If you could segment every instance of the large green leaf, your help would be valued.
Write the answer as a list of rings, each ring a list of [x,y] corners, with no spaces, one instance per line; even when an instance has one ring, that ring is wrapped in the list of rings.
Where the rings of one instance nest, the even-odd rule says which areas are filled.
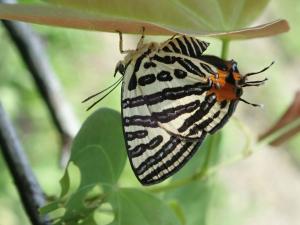
[[[115,215],[114,221],[110,225],[173,225],[179,225],[178,219],[175,214],[164,202],[145,192],[136,189],[128,188],[122,188],[110,194],[109,200],[112,205]]]
[[[48,0],[48,2],[93,13],[102,16],[106,15],[111,17],[139,21],[143,21],[157,24],[175,29],[185,30],[188,27],[193,27],[197,30],[215,31],[218,32],[229,31],[247,26],[260,15],[270,0],[262,0],[258,1],[252,0],[242,0],[238,1],[234,0],[188,0],[150,1],[144,0],[140,1],[132,0],[112,0],[108,2],[105,0],[91,0],[87,1],[77,0]]]
[[[262,13],[269,0],[256,1],[252,0],[243,0],[239,1],[229,0],[181,0],[157,1],[113,0],[108,2],[104,0],[92,0],[88,1],[76,0],[51,0],[52,5],[44,4],[22,4],[0,4],[0,18],[5,19],[11,19],[43,24],[84,29],[114,32],[117,30],[127,33],[141,33],[141,27],[146,27],[146,34],[164,35],[168,35],[176,33],[183,33],[191,35],[207,35],[233,39],[249,38],[273,35],[288,31],[288,26],[287,22],[283,20],[277,21],[251,28],[245,28],[251,23]]]
[[[116,183],[124,167],[126,159],[126,154],[123,137],[121,122],[121,114],[111,109],[99,109],[88,118],[82,126],[73,143],[70,160],[80,169],[81,177],[81,182],[80,186],[85,185],[90,185],[94,183],[113,185]]]
[[[110,109],[99,109],[90,116],[84,123],[76,137],[73,143],[70,160],[66,171],[61,181],[62,190],[61,199],[47,206],[43,209],[44,213],[55,210],[61,207],[67,210],[57,222],[59,224],[63,222],[70,224],[75,224],[79,221],[87,221],[92,222],[90,216],[99,205],[97,201],[104,201],[105,196],[111,191],[116,188],[116,184],[125,165],[126,159],[126,153],[123,138],[120,113]],[[70,175],[70,162],[78,168],[80,174],[75,177]],[[72,192],[70,185],[74,180],[78,180],[79,175],[79,187]],[[93,192],[96,188],[97,192]]]

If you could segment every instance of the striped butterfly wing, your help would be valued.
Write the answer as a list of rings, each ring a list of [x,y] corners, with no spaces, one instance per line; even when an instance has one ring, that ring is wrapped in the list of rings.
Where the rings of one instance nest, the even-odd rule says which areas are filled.
[[[197,76],[196,80],[199,82],[199,77],[206,78],[213,74],[217,74],[217,67],[210,64],[202,60],[204,51],[208,48],[209,44],[208,42],[198,40],[197,38],[186,36],[178,36],[180,37],[168,39],[161,47],[162,51],[155,55],[151,60],[159,65],[160,69],[165,68],[170,70],[174,70],[174,75],[179,74],[184,74],[176,78],[189,79],[193,76]],[[200,136],[203,131],[212,134],[224,126],[233,113],[238,102],[237,100],[225,100],[221,102],[216,102],[216,97],[213,93],[212,95],[201,95],[200,98],[201,105],[195,113],[188,117],[184,124],[178,129],[182,136],[190,138],[196,138]],[[150,106],[154,112],[156,105]],[[175,106],[178,102],[174,102]],[[190,76],[186,76],[187,73]],[[177,82],[181,82],[178,79]],[[202,90],[206,92],[206,89]]]
[[[140,182],[146,185],[157,183],[165,179],[170,176],[178,170],[188,161],[198,148],[204,139],[207,133],[213,133],[227,121],[233,111],[235,103],[224,101],[220,103],[216,101],[214,94],[207,94],[210,88],[210,84],[207,75],[215,72],[213,67],[210,66],[198,59],[206,47],[193,48],[193,53],[198,52],[198,54],[192,54],[185,41],[190,39],[190,44],[194,43],[196,39],[187,38],[182,37],[170,40],[162,45],[161,51],[155,52],[147,52],[147,54],[141,54],[139,58],[128,66],[124,78],[122,89],[122,111],[124,132],[128,154],[133,169]],[[184,45],[188,51],[184,51],[178,39]]]
[[[151,74],[143,74],[152,71],[143,69],[135,73],[134,71],[135,67],[131,65],[127,68],[122,87],[122,112],[124,133],[128,155],[133,169],[140,182],[146,185],[157,183],[165,179],[174,173],[183,166],[198,148],[202,141],[206,135],[205,131],[196,141],[187,141],[172,133],[163,126],[175,120],[180,116],[192,112],[198,105],[197,100],[194,100],[195,103],[191,103],[188,110],[185,109],[186,105],[176,105],[174,109],[172,104],[187,95],[196,95],[200,96],[203,91],[202,84],[198,85],[191,81],[187,81],[186,84],[181,83],[182,86],[167,86],[163,88],[156,85],[157,80],[153,81]],[[137,77],[137,84],[135,89],[129,91],[131,80],[134,75]],[[155,112],[150,108],[154,105],[163,107]],[[148,62],[147,58],[141,65],[141,66]]]
[[[174,38],[172,38],[166,41],[166,42],[162,44],[161,49],[165,52],[174,53],[195,58],[199,58],[209,45],[209,43],[204,41],[201,41],[193,37],[185,36],[183,36],[185,35]]]
[[[168,89],[171,87],[176,90],[177,97],[173,96],[171,100],[167,101],[166,100],[158,104],[148,104],[148,108],[152,115],[156,120],[160,122],[160,126],[174,135],[186,140],[194,140],[201,139],[202,134],[207,133],[212,134],[222,127],[228,120],[234,111],[238,101],[236,100],[231,101],[225,100],[218,102],[215,94],[208,92],[210,89],[209,83],[205,82],[205,78],[198,74],[195,75],[196,71],[193,72],[189,70],[187,66],[182,66],[177,63],[171,64],[160,63],[159,58],[155,57],[157,59],[151,62],[157,64],[157,69],[152,67],[152,73],[157,75],[158,82],[155,83],[155,87],[162,90]],[[195,58],[194,60],[188,59],[193,65],[199,65],[198,69],[202,71],[207,77],[208,73],[200,66],[205,63]],[[170,79],[166,81],[160,78],[161,71],[171,71],[172,75],[172,80]],[[153,90],[154,86],[144,86],[142,92],[146,97]],[[182,76],[183,72],[187,75]],[[211,68],[212,72],[214,69],[212,66]]]

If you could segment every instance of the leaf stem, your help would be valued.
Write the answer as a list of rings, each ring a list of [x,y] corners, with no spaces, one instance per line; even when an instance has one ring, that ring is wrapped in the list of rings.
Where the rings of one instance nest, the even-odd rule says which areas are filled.
[[[221,40],[222,42],[221,57],[222,59],[226,60],[228,56],[229,44],[230,41],[227,39],[223,39]]]
[[[297,119],[293,121],[293,122],[286,125],[279,129],[267,136],[257,142],[258,145],[270,144],[271,143],[289,131],[295,128],[300,126],[300,118]]]

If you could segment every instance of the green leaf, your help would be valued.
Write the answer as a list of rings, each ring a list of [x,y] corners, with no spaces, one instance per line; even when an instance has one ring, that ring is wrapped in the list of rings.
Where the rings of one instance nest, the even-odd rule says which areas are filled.
[[[76,165],[77,165],[80,170],[82,181],[81,179],[80,187],[98,183],[105,185],[114,185],[118,180],[125,165],[126,159],[126,149],[124,143],[121,121],[121,115],[116,111],[109,109],[99,109],[90,116],[82,126],[73,143],[70,160]]]
[[[179,223],[174,212],[162,201],[147,193],[136,189],[128,188],[122,188],[117,190],[110,195],[109,200],[112,205],[115,215],[114,221],[109,225],[174,225],[179,225]]]
[[[186,224],[189,225],[199,224],[206,225],[208,218],[208,213],[211,208],[212,193],[214,189],[215,184],[211,176],[204,180],[202,179],[195,180],[187,184],[176,189],[171,190],[165,193],[164,198],[169,201],[177,201],[180,205],[184,212],[186,220]],[[222,133],[219,132],[207,138],[204,144],[186,166],[172,178],[170,185],[178,180],[191,176],[197,172],[201,169],[207,171],[211,167],[217,164],[219,160],[221,148]]]
[[[120,113],[110,109],[99,109],[90,116],[83,124],[73,143],[70,160],[68,166],[74,165],[79,169],[80,175],[80,183],[78,188],[71,194],[71,181],[79,177],[72,177],[67,169],[61,181],[62,191],[60,204],[51,203],[43,208],[42,211],[53,211],[60,207],[67,209],[63,216],[56,221],[58,225],[64,222],[71,224],[76,224],[79,222],[82,224],[91,224],[93,212],[104,200],[106,196],[112,189],[116,188],[116,184],[124,168],[126,160],[126,154],[123,137]],[[96,187],[100,187],[96,197],[91,198],[90,194]]]
[[[233,1],[235,0],[211,0],[203,1],[191,0],[157,1],[113,0],[108,3],[104,0],[91,0],[87,2],[80,0],[52,0],[52,5],[42,4],[28,4],[24,5],[20,4],[0,4],[0,18],[18,20],[36,23],[83,29],[114,32],[118,30],[124,33],[131,33],[140,34],[143,26],[146,34],[161,35],[171,35],[175,33],[183,33],[191,35],[207,35],[231,39],[241,39],[274,35],[288,31],[289,27],[285,20],[276,21],[251,28],[245,28],[251,23],[262,13],[269,0],[256,1],[250,0]]]
[[[179,201],[174,200],[172,201],[171,202],[170,200],[169,205],[176,214],[177,217],[180,221],[182,225],[186,225],[186,220],[185,215],[181,206],[178,202]]]
[[[61,197],[65,196],[67,193],[70,187],[70,179],[68,171],[66,170],[63,176],[60,180],[61,192]]]
[[[45,215],[61,207],[61,203],[59,201],[56,201],[52,202],[49,204],[39,209],[39,212],[43,215]]]
[[[247,26],[257,18],[268,4],[269,0],[262,0],[258,1],[248,0],[242,0],[238,1],[234,0],[205,0],[207,1],[191,0],[155,1],[118,0],[111,0],[108,5],[106,0],[90,0],[87,2],[80,0],[47,0],[51,3],[93,13],[100,16],[109,15],[110,17],[128,19],[135,21],[144,21],[161,25],[162,27],[166,26],[172,29],[178,29],[185,30],[187,26],[202,30],[213,31],[228,31]]]

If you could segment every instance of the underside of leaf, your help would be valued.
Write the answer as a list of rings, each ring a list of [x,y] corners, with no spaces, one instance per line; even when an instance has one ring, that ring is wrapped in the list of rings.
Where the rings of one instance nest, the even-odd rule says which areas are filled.
[[[83,11],[78,9],[52,5],[14,4],[0,4],[0,19],[16,20],[33,23],[40,24],[64,27],[96,31],[113,32],[120,31],[124,33],[135,34],[140,34],[144,26],[146,35],[171,35],[178,33],[196,36],[196,35],[217,37],[225,39],[246,39],[251,38],[273,36],[288,31],[289,27],[286,20],[278,20],[254,27],[248,28],[228,30],[223,26],[209,27],[206,25],[194,23],[190,23],[185,26],[176,22],[172,23],[169,21],[155,21],[155,17],[152,21],[139,19],[134,17],[131,18],[105,14],[95,13],[88,11]]]

